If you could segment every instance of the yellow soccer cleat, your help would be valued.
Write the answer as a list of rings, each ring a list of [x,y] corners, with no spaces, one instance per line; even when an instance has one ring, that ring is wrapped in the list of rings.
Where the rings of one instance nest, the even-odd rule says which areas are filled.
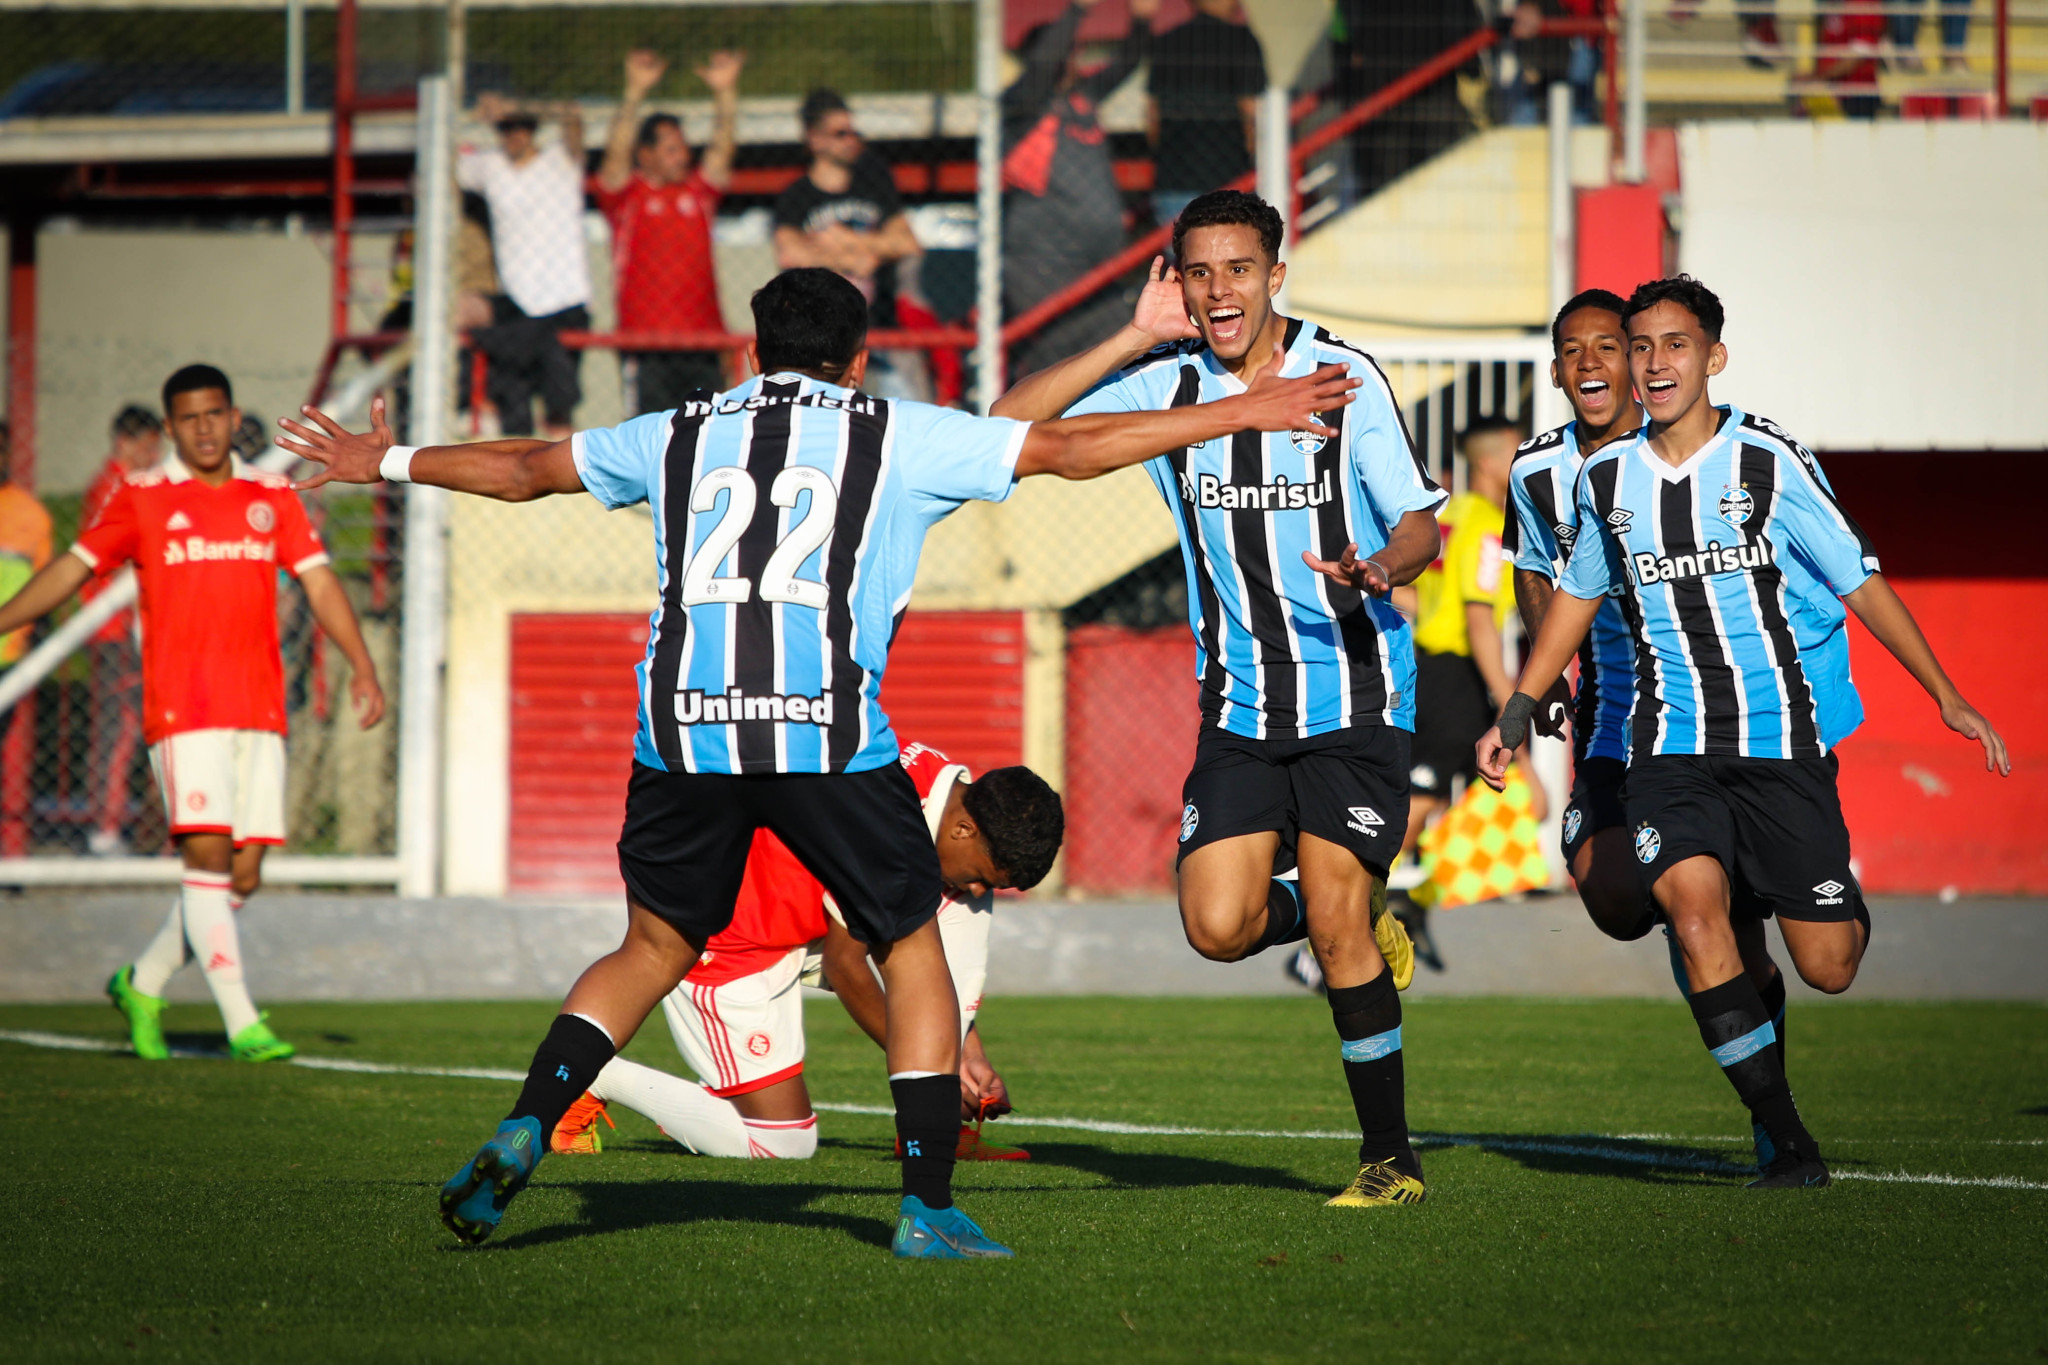
[[[1416,961],[1415,948],[1406,928],[1387,908],[1385,884],[1379,884],[1375,886],[1371,907],[1371,927],[1375,943],[1392,974],[1397,991],[1405,991],[1413,980]]]
[[[1344,1191],[1327,1201],[1327,1207],[1384,1207],[1424,1202],[1426,1195],[1425,1186],[1418,1177],[1406,1175],[1387,1162],[1365,1162],[1357,1175]]]
[[[616,1126],[606,1111],[606,1103],[586,1091],[566,1112],[550,1136],[549,1151],[563,1155],[589,1155],[601,1152],[602,1144],[596,1125],[598,1118],[615,1130]]]

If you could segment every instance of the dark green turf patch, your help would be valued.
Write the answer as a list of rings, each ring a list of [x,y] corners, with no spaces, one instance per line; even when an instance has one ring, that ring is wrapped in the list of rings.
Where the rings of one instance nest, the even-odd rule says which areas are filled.
[[[1490,1135],[1491,1146],[1425,1149],[1431,1199],[1419,1208],[1362,1214],[1320,1207],[1349,1174],[1348,1143],[1313,1139],[1136,1136],[1005,1126],[1034,1162],[962,1168],[961,1202],[1021,1254],[1014,1264],[896,1265],[886,1254],[896,1177],[886,1118],[826,1113],[817,1160],[749,1164],[687,1157],[630,1114],[601,1158],[549,1160],[491,1243],[458,1249],[433,1218],[433,1193],[505,1110],[511,1083],[61,1053],[0,1042],[0,1138],[10,1159],[0,1197],[0,1323],[17,1358],[761,1360],[771,1352],[853,1361],[1176,1360],[2021,1360],[2048,1350],[2048,1190],[1845,1181],[1815,1195],[1748,1195],[1735,1176],[1615,1160],[1612,1152],[1738,1169],[1745,1126],[1676,1002],[1458,1001],[1409,1006],[1410,1114],[1421,1131]],[[994,1000],[984,1017],[991,1051],[1025,1108],[1039,1114],[1224,1128],[1339,1130],[1350,1124],[1323,1007],[1308,1000]],[[2048,1011],[2019,1005],[1829,1005],[1794,1012],[1792,1073],[1808,1116],[1840,1171],[2048,1178]],[[273,1023],[312,1056],[521,1069],[554,1007],[523,1004],[279,1005]],[[810,1006],[812,1089],[827,1102],[885,1103],[879,1055],[830,1004]],[[0,1027],[119,1038],[119,1018],[103,1007],[0,1007]],[[174,1006],[169,1026],[201,1044],[219,1040],[210,1010]],[[640,1061],[677,1066],[659,1025],[630,1049]]]

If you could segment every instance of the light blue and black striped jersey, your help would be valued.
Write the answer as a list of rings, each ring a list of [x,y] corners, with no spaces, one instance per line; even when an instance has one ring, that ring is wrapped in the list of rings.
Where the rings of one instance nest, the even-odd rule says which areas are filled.
[[[729,774],[863,771],[896,760],[898,743],[878,698],[890,645],[908,601],[927,529],[970,499],[1006,499],[1029,425],[874,397],[792,373],[775,373],[717,394],[702,390],[676,409],[574,436],[574,462],[584,487],[611,509],[647,502],[653,514],[659,604],[652,614],[646,655],[636,671],[640,701],[635,761],[661,770]]]
[[[1576,421],[1535,437],[1518,448],[1510,473],[1510,499],[1502,547],[1516,568],[1538,574],[1556,583],[1561,577],[1579,532],[1574,489],[1584,459],[1579,452]],[[1633,701],[1634,643],[1619,602],[1611,598],[1601,606],[1580,654],[1580,676],[1575,700],[1573,730],[1577,758],[1627,759],[1627,723]]]
[[[1353,403],[1325,417],[1336,437],[1246,431],[1156,457],[1145,466],[1176,519],[1184,562],[1204,724],[1253,738],[1301,738],[1359,725],[1414,726],[1414,660],[1410,624],[1392,605],[1331,581],[1302,562],[1303,551],[1334,561],[1355,541],[1361,560],[1384,548],[1394,525],[1409,511],[1434,511],[1446,498],[1420,462],[1389,384],[1371,357],[1319,328],[1288,319],[1281,373],[1292,378],[1327,363],[1345,364],[1364,382]],[[1245,390],[1199,340],[1160,348],[1104,381],[1071,408],[1068,415],[1163,409],[1219,400]]]
[[[1577,598],[1619,595],[1636,645],[1636,700],[1630,724],[1630,760],[1653,754],[1726,755],[1788,759],[1823,755],[1861,723],[1861,706],[1850,673],[1842,598],[1878,569],[1875,551],[1829,490],[1812,455],[1774,424],[1730,407],[1714,437],[1680,466],[1669,465],[1651,450],[1645,433],[1602,449],[1584,462],[1576,492],[1580,525],[1601,533],[1579,536],[1559,587]]]

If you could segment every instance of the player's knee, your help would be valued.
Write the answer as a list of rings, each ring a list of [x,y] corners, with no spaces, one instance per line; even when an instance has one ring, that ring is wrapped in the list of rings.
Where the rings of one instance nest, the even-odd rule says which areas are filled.
[[[253,896],[261,888],[262,880],[259,872],[237,873],[231,879],[231,890],[233,895],[243,900]]]
[[[1810,987],[1825,994],[1833,995],[1845,992],[1853,982],[1857,973],[1857,962],[1848,958],[1832,958],[1821,962],[1794,961],[1801,980]]]
[[[1187,903],[1183,902],[1183,919],[1187,940],[1197,953],[1210,961],[1233,962],[1243,959],[1251,949],[1264,912],[1263,903],[1252,913],[1232,902]]]
[[[778,1121],[744,1120],[750,1156],[757,1159],[807,1160],[815,1155],[818,1143],[816,1115],[812,1114],[801,1121]]]

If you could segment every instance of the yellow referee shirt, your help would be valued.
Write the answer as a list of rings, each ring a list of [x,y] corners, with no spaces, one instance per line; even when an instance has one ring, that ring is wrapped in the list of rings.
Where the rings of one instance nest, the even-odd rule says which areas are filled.
[[[1465,610],[1467,603],[1488,603],[1493,606],[1496,626],[1504,626],[1513,603],[1511,574],[1500,550],[1505,518],[1504,510],[1480,495],[1468,492],[1451,497],[1438,516],[1445,537],[1441,555],[1416,581],[1418,609],[1413,638],[1416,648],[1436,653],[1471,656]]]

